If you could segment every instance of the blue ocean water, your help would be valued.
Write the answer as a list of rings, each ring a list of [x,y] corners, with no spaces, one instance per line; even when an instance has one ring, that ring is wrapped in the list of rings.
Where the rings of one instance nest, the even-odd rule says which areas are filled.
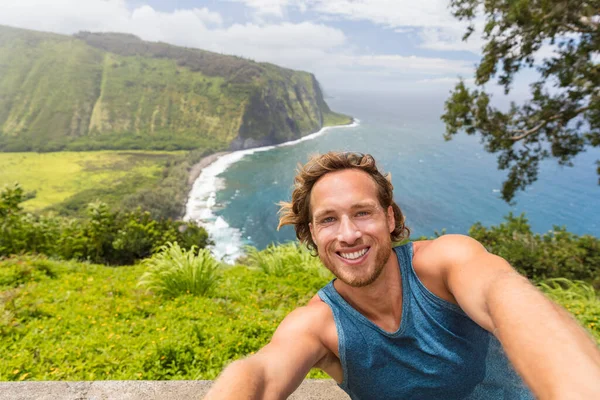
[[[221,176],[223,184],[215,197],[219,207],[213,212],[241,233],[242,240],[261,249],[273,242],[283,242],[295,239],[293,228],[285,227],[278,233],[277,202],[290,199],[296,164],[305,162],[311,154],[335,150],[369,153],[375,157],[380,168],[392,174],[396,201],[404,212],[413,237],[424,235],[430,236],[444,228],[449,233],[466,233],[477,220],[487,226],[499,224],[510,211],[517,214],[525,212],[534,231],[542,233],[552,229],[553,225],[566,226],[570,232],[600,236],[600,188],[595,163],[600,157],[598,148],[581,154],[576,158],[574,167],[561,167],[553,160],[542,164],[538,181],[525,191],[517,194],[515,206],[511,207],[501,200],[499,190],[507,171],[497,171],[496,156],[485,152],[476,136],[459,135],[447,143],[443,140],[444,126],[439,117],[443,111],[443,99],[439,96],[341,93],[327,100],[332,109],[352,115],[360,120],[360,125],[353,128],[331,130],[315,139],[246,156],[230,166]]]

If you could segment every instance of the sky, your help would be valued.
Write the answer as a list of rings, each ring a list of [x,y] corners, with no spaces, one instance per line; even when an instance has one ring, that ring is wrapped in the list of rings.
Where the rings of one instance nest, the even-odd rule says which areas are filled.
[[[169,0],[0,0],[0,24],[66,34],[72,34],[82,30],[105,32],[125,32],[134,34],[145,40],[166,42],[171,44],[204,49],[225,54],[230,54],[314,73],[326,92],[340,90],[406,91],[440,91],[447,94],[459,77],[472,81],[475,66],[480,58],[482,41],[476,34],[465,43],[461,39],[467,25],[452,17],[446,0]]]

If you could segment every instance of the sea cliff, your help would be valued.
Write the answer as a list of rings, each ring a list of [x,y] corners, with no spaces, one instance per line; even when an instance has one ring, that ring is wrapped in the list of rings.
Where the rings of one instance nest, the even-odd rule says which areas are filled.
[[[73,36],[68,36],[0,26],[0,151],[37,151],[131,149],[177,150],[182,149],[234,150],[276,144],[296,139],[317,131],[329,120],[348,124],[352,118],[331,112],[325,101],[318,82],[313,74],[231,56],[156,42],[146,42],[131,34],[81,32]]]

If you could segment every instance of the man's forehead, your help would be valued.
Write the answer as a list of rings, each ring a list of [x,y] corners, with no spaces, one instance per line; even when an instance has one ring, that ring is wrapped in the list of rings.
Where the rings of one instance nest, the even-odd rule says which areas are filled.
[[[333,208],[342,204],[348,207],[364,205],[368,203],[378,205],[377,193],[378,195],[377,185],[372,177],[366,172],[356,169],[348,169],[328,173],[318,180],[311,191],[310,198],[311,215],[315,212],[320,212],[322,208]]]

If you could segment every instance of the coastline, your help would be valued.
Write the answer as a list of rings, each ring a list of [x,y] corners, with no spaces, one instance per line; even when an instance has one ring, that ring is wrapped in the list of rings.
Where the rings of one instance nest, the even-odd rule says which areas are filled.
[[[278,144],[235,151],[215,153],[205,157],[191,169],[188,182],[193,181],[186,205],[184,221],[194,221],[205,228],[214,244],[210,249],[217,259],[227,263],[234,263],[237,258],[243,255],[243,248],[249,238],[243,238],[241,231],[231,226],[220,216],[214,211],[224,206],[217,201],[217,193],[225,187],[224,179],[219,176],[232,165],[248,155],[269,150],[276,148],[294,145],[300,142],[313,139],[333,129],[357,127],[360,121],[354,117],[350,124],[326,126],[315,132],[294,140]]]
[[[190,170],[188,178],[188,186],[192,186],[199,177],[203,169],[207,167],[217,160],[220,157],[229,153],[231,153],[227,151],[213,153],[203,157],[198,163],[194,164]]]
[[[221,157],[232,152],[233,151],[221,151],[204,156],[198,163],[194,164],[190,170],[188,178],[188,186],[192,187],[194,183],[200,176],[203,169],[209,166]],[[274,147],[283,146],[287,144],[294,144],[308,137],[315,137],[319,134],[324,133],[324,130],[332,128],[352,127],[360,121],[353,117],[352,117],[349,123],[338,125],[333,125],[323,126],[320,130],[302,137],[302,138],[287,142],[283,142],[275,145],[267,146],[265,147]],[[237,151],[253,150],[251,148]]]

